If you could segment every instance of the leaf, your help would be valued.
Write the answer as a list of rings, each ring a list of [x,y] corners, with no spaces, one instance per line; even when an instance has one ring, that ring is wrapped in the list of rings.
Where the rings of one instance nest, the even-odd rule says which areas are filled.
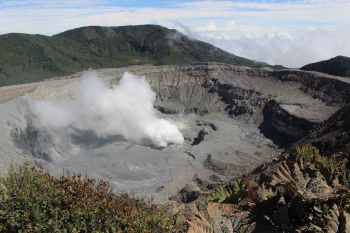
[[[214,225],[216,223],[210,223],[211,219],[207,220],[206,217],[203,216],[203,213],[199,213],[192,221],[188,221],[190,228],[188,232],[199,233],[222,233],[221,229],[217,228],[216,230]]]
[[[331,187],[327,184],[326,179],[319,170],[318,170],[309,162],[305,162],[302,158],[296,162],[292,162],[288,160],[282,162],[280,166],[277,170],[272,176],[272,180],[269,185],[276,186],[282,186],[292,191],[296,195],[300,197],[306,201],[321,200],[326,201],[330,199],[334,199],[338,197],[337,190]]]
[[[242,226],[247,223],[249,212],[245,211],[238,211],[233,208],[237,207],[233,204],[209,203],[206,211],[202,211],[197,215],[190,221],[188,221],[190,227],[187,233],[230,233],[237,232],[240,228]],[[228,217],[228,210],[232,210]]]
[[[325,216],[327,220],[327,226],[326,228],[328,233],[334,233],[341,232],[350,233],[350,217],[349,213],[345,212],[344,210],[340,210],[338,206],[335,204],[334,204],[329,213]]]
[[[310,228],[311,228],[317,231],[322,232],[322,228],[311,223],[310,224]]]
[[[259,188],[257,192],[258,196],[258,200],[261,201],[267,200],[272,197],[276,196],[276,192],[273,191],[271,187],[267,189],[265,183],[263,183]]]
[[[330,233],[334,233],[338,232],[339,220],[340,213],[338,208],[337,205],[334,205],[331,209],[329,214],[325,216],[327,220],[327,231]]]
[[[222,203],[220,202],[231,203],[238,203],[244,198],[248,195],[249,190],[247,186],[245,185],[241,179],[237,179],[230,183],[229,185],[215,189],[213,193],[207,197],[207,200]],[[253,187],[255,184],[253,181],[251,184]]]

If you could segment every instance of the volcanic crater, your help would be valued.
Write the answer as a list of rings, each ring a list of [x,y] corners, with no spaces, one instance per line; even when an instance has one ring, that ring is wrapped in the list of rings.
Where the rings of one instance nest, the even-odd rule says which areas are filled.
[[[283,150],[304,137],[312,130],[318,127],[348,101],[349,82],[344,78],[295,69],[275,71],[270,68],[250,68],[217,63],[198,63],[190,65],[170,66],[153,66],[149,65],[97,70],[100,77],[111,86],[117,85],[124,72],[146,77],[157,96],[154,106],[158,111],[158,117],[167,119],[177,125],[186,140],[181,144],[171,144],[166,147],[158,147],[146,140],[141,143],[128,142],[122,135],[101,136],[97,133],[100,126],[98,119],[91,120],[83,119],[76,120],[68,127],[50,130],[42,126],[30,108],[30,101],[48,99],[56,101],[75,98],[74,90],[81,83],[83,72],[71,76],[59,77],[41,82],[0,88],[0,119],[1,143],[0,158],[4,173],[11,162],[27,160],[56,176],[80,172],[90,177],[108,180],[115,191],[133,192],[141,196],[153,196],[156,202],[164,202],[174,199],[183,189],[192,191],[213,189],[221,183],[253,171],[262,165],[280,157]]]

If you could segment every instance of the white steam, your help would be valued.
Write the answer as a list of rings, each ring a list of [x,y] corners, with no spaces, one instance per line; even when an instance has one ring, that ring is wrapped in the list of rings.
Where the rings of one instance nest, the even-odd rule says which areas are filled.
[[[125,73],[118,84],[112,88],[108,87],[95,71],[90,71],[85,74],[82,82],[77,89],[75,99],[71,101],[64,101],[56,103],[50,100],[42,101],[36,101],[31,104],[31,108],[33,112],[39,119],[42,125],[47,128],[56,128],[68,126],[80,118],[87,118],[93,122],[99,121],[99,135],[103,136],[108,135],[123,135],[125,139],[133,142],[140,143],[145,139],[149,139],[155,146],[164,147],[171,143],[182,143],[184,139],[183,136],[175,125],[164,119],[158,118],[157,113],[153,106],[156,96],[145,78],[136,76],[129,73]]]

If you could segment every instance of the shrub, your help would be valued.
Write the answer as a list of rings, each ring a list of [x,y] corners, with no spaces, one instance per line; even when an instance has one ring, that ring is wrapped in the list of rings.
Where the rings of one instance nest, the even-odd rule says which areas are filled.
[[[307,161],[315,161],[317,158],[319,154],[319,150],[315,147],[311,145],[305,145],[301,147],[299,147],[296,149],[297,153],[297,157],[299,158],[303,158]]]
[[[0,232],[169,232],[175,225],[178,219],[178,215],[172,216],[168,214],[166,206],[159,206],[141,199],[136,198],[125,193],[118,195],[113,194],[108,182],[103,180],[98,180],[86,178],[81,178],[81,174],[75,174],[58,179],[35,168],[29,168],[29,164],[25,163],[16,169],[11,166],[8,176],[4,178],[0,178]]]

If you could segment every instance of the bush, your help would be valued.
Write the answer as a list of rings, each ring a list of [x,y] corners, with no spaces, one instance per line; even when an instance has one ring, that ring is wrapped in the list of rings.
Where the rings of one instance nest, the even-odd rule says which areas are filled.
[[[315,147],[311,145],[305,145],[301,147],[299,147],[296,149],[297,153],[297,157],[299,158],[303,158],[307,161],[316,161],[318,157],[319,153],[319,150]]]
[[[75,174],[58,179],[35,168],[29,168],[29,164],[25,163],[16,169],[11,166],[8,176],[4,178],[0,178],[0,232],[168,232],[174,227],[178,220],[178,215],[170,216],[166,206],[160,206],[147,202],[143,199],[136,198],[125,193],[118,195],[113,194],[108,182],[103,180],[96,181],[95,179],[81,178],[81,174]]]

